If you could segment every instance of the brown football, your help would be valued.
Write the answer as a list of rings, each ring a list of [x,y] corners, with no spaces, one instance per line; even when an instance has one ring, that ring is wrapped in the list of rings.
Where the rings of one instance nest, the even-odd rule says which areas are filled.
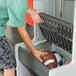
[[[56,68],[57,66],[57,60],[55,56],[51,51],[46,49],[41,49],[43,50],[39,50],[44,52],[48,53],[46,54],[41,55],[41,59],[43,64],[47,66],[48,68],[53,69],[51,68]]]

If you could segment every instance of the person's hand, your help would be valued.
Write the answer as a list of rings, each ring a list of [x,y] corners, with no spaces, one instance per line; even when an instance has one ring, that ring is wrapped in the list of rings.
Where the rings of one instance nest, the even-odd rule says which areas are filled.
[[[29,9],[28,12],[33,20],[36,24],[44,22],[41,18],[40,19],[39,13],[44,13],[44,11],[37,10]]]
[[[48,53],[42,52],[40,50],[36,49],[35,50],[31,52],[34,57],[40,61],[43,61],[41,59],[41,55],[46,54]]]

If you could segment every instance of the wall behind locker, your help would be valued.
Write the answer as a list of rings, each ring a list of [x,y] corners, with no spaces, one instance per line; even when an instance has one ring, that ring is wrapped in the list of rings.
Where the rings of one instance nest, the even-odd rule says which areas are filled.
[[[74,8],[75,0],[55,0],[55,17],[59,18],[68,22],[73,23],[74,12]]]
[[[63,19],[69,22],[73,23],[74,13],[74,7],[75,1],[73,0],[69,1],[65,1],[64,6],[64,10]]]

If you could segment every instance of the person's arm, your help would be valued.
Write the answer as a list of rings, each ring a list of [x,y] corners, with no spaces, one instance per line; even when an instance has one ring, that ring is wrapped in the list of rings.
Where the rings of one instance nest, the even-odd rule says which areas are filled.
[[[40,55],[42,54],[46,54],[44,52],[40,52],[39,50],[35,48],[31,41],[31,40],[26,30],[26,26],[19,26],[21,27],[17,27],[19,33],[25,43],[29,48],[34,56],[38,59],[40,60]],[[40,14],[38,13],[43,11],[36,11],[29,8],[27,11],[28,15],[29,13],[35,23],[40,23],[44,20],[41,20],[41,19],[38,14]]]
[[[40,56],[42,55],[40,54],[46,54],[43,52],[41,52],[37,49],[36,49],[32,43],[30,38],[26,30],[26,27],[24,26],[19,26],[21,27],[17,27],[18,31],[24,42],[29,48],[31,52],[34,56],[36,58],[39,60],[41,60]]]
[[[19,33],[25,43],[30,49],[30,50],[34,51],[35,49],[33,45],[29,36],[29,35],[26,30],[26,26],[20,26],[22,27],[17,27]]]
[[[8,15],[9,17],[9,22],[11,26],[11,27],[15,27],[19,30],[18,31],[20,34],[22,38],[27,45],[30,49],[34,56],[38,59],[40,58],[41,52],[40,52],[35,48],[34,47],[28,34],[25,28],[26,24],[26,16],[25,18],[26,13],[29,13],[32,18],[36,24],[38,21],[37,20],[38,19],[39,20],[40,20],[39,15],[38,16],[39,10],[38,12],[29,8],[28,10],[28,1],[27,0],[23,0],[17,1],[19,0],[15,1],[17,0],[6,0],[7,4]],[[36,18],[36,17],[37,15],[37,19]],[[36,20],[35,22],[35,18]]]

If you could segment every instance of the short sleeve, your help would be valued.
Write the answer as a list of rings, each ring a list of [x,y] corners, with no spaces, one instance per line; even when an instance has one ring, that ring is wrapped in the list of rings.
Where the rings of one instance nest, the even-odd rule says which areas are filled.
[[[9,19],[9,22],[12,27],[17,27],[26,25],[26,15],[28,7],[28,3],[27,0],[6,0],[7,2],[7,7]]]

